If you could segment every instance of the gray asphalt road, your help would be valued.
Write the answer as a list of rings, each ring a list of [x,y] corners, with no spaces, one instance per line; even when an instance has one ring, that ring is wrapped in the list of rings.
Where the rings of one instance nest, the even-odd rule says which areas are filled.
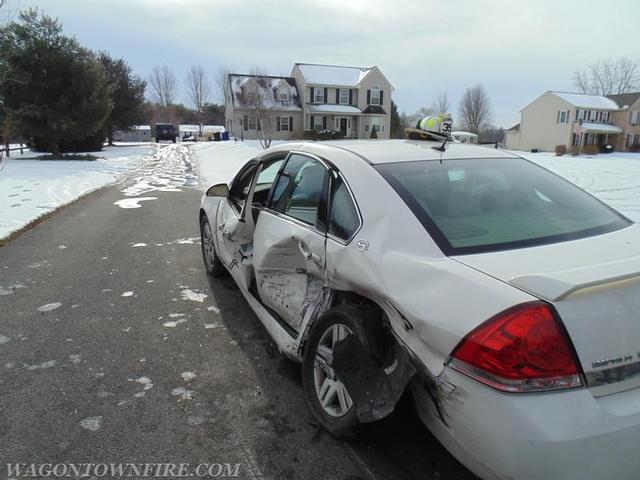
[[[413,413],[409,402],[404,402],[399,412],[354,442],[339,442],[319,430],[303,401],[299,366],[282,358],[230,279],[210,280],[202,269],[198,238],[197,211],[200,193],[192,188],[194,179],[187,147],[166,146],[124,183],[85,197],[0,249],[0,478],[8,478],[6,463],[128,463],[157,462],[190,463],[191,473],[197,464],[239,464],[239,479],[463,479],[474,478],[435,441]],[[140,197],[155,198],[137,203],[141,208],[122,208],[114,203]]]

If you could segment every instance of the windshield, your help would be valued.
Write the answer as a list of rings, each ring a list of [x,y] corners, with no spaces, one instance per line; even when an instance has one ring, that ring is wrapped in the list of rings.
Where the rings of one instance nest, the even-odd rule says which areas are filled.
[[[494,251],[559,242],[601,234],[629,226],[630,221],[577,187],[552,173],[525,160],[511,158],[507,159],[475,159],[436,161],[408,162],[377,165],[378,170],[399,194],[433,237],[445,254],[450,255]]]

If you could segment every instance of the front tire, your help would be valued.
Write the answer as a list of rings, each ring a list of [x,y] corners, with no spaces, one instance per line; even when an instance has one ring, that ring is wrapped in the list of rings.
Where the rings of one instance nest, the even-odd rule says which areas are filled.
[[[336,375],[332,368],[333,358],[333,345],[350,335],[356,335],[366,348],[369,344],[368,335],[365,326],[366,320],[362,312],[358,307],[350,305],[341,305],[328,311],[319,318],[312,327],[309,338],[305,347],[302,371],[303,388],[308,407],[321,426],[333,436],[339,438],[353,438],[358,435],[360,428],[360,423],[357,418],[356,407],[346,387]]]
[[[207,273],[214,277],[218,277],[224,274],[225,270],[224,266],[216,253],[212,229],[210,224],[206,215],[203,214],[200,221],[201,241],[201,247],[203,260]]]

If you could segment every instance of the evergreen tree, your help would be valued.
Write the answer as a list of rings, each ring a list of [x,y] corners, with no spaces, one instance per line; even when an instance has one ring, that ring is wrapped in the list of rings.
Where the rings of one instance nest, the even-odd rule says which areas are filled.
[[[146,81],[133,74],[132,69],[124,59],[114,59],[106,52],[100,52],[98,58],[112,91],[113,109],[105,122],[105,126],[109,145],[113,145],[113,134],[115,129],[128,130],[132,126],[144,122],[146,113],[144,105],[144,100]]]
[[[0,85],[0,96],[4,101],[5,110],[14,132],[27,139],[37,149],[42,149],[58,155],[62,149],[70,149],[74,146],[89,143],[102,145],[104,123],[112,108],[111,93],[102,68],[92,53],[79,45],[76,39],[63,35],[61,25],[57,20],[40,13],[36,8],[20,12],[18,19],[0,29],[0,54],[10,73]]]
[[[404,127],[401,121],[400,116],[398,112],[397,106],[393,100],[391,101],[390,124],[390,138],[402,138],[404,135]]]
[[[378,137],[376,129],[376,125],[372,125],[371,130],[370,138],[373,139],[377,139]]]

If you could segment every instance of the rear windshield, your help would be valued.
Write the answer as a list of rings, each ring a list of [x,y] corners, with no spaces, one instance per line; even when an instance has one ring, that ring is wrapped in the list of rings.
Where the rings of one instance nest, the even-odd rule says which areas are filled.
[[[569,182],[550,172],[525,160],[509,158],[505,159],[474,159],[394,163],[377,165],[378,170],[399,194],[433,237],[445,254],[450,255],[496,251],[552,243],[597,235],[626,227],[632,222]]]

